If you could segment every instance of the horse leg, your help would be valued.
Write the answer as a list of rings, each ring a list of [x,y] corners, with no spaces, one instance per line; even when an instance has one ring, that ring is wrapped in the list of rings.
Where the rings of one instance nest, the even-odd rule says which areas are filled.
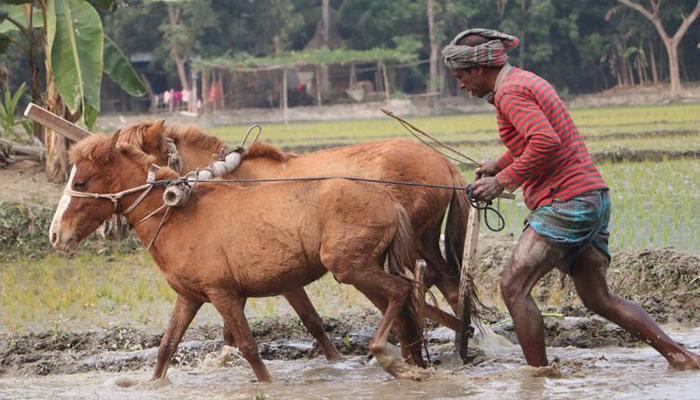
[[[202,304],[201,302],[187,298],[179,294],[167,329],[161,341],[158,351],[157,360],[155,370],[151,380],[158,380],[164,378],[171,359],[174,354],[183,335]]]
[[[229,292],[208,294],[213,305],[222,316],[226,324],[235,338],[239,349],[252,368],[259,382],[271,382],[271,377],[261,358],[256,344],[244,313],[245,299],[231,295]]]
[[[322,321],[315,309],[304,289],[300,288],[283,294],[290,305],[295,311],[301,320],[303,324],[320,346],[324,354],[328,361],[332,361],[342,359],[342,357],[330,341],[325,333]]]
[[[235,338],[231,330],[231,329],[225,321],[224,322],[223,331],[223,335],[224,345],[235,347],[237,347]]]
[[[389,274],[381,270],[378,265],[371,268],[371,272],[353,265],[346,267],[333,263],[328,263],[332,268],[328,268],[341,283],[351,284],[377,305],[379,309],[384,309],[384,313],[377,331],[370,342],[370,351],[384,369],[396,378],[419,378],[414,370],[401,360],[398,360],[391,356],[387,350],[388,337],[394,322],[401,319],[401,313],[410,296],[411,286],[406,280]],[[418,348],[417,356],[414,357],[416,362],[423,362],[420,352],[420,340],[412,344]],[[404,329],[398,329],[397,334],[404,331]]]
[[[410,311],[403,307],[397,316],[392,327],[398,338],[401,345],[401,350],[402,356],[408,363],[424,367],[426,365],[422,357],[422,348],[421,333],[418,325],[410,315]],[[388,303],[386,298],[372,293],[362,293],[385,315]]]
[[[235,347],[237,347],[235,338],[232,331],[231,330],[227,324],[224,320],[223,327],[223,335],[224,345]],[[244,299],[244,306],[245,308],[245,303],[247,299]]]
[[[450,276],[449,266],[443,257],[439,246],[440,236],[440,226],[436,228],[432,228],[426,231],[421,237],[421,248],[419,252],[421,257],[426,261],[427,266],[424,281],[425,285],[429,288],[435,285],[443,295],[455,314],[457,313],[459,294],[459,272],[454,276]]]

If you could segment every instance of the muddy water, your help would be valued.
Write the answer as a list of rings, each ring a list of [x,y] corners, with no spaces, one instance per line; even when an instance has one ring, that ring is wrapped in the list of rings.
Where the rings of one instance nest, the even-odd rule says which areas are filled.
[[[520,349],[499,336],[487,333],[477,346],[483,356],[477,365],[463,366],[451,352],[448,343],[430,346],[434,361],[439,361],[431,378],[423,382],[396,381],[391,378],[372,361],[360,356],[347,357],[343,362],[328,363],[321,357],[288,361],[266,361],[275,382],[270,384],[255,383],[253,374],[246,362],[239,357],[234,349],[228,354],[214,353],[196,367],[170,367],[167,381],[157,385],[144,383],[150,376],[150,368],[124,373],[87,373],[41,377],[0,377],[0,399],[158,399],[177,400],[205,398],[210,399],[367,399],[393,398],[397,399],[448,398],[492,399],[506,398],[531,399],[700,399],[700,371],[681,372],[670,370],[664,360],[651,348],[629,348],[611,347],[592,349],[550,348],[550,357],[559,357],[561,377],[539,376],[541,372],[524,366]],[[700,347],[700,328],[674,328],[669,328],[676,340],[697,351]],[[129,356],[122,353],[118,357]]]

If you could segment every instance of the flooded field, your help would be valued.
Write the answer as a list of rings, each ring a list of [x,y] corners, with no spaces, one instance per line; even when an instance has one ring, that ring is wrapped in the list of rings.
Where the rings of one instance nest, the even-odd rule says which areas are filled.
[[[525,366],[519,347],[499,337],[489,335],[474,349],[482,354],[475,365],[464,366],[446,343],[430,345],[435,364],[432,377],[422,382],[394,380],[375,363],[364,356],[346,356],[342,362],[328,363],[322,357],[266,361],[274,380],[271,384],[255,383],[253,373],[246,363],[235,353],[222,356],[220,350],[210,352],[195,366],[175,366],[170,369],[167,382],[147,383],[151,372],[148,368],[117,372],[91,372],[67,375],[58,374],[41,377],[0,377],[0,399],[158,399],[177,400],[205,398],[210,399],[378,399],[383,398],[416,399],[432,398],[437,399],[461,398],[480,399],[510,398],[527,399],[697,399],[700,392],[698,371],[676,371],[669,369],[665,361],[650,348],[605,347],[592,349],[569,347],[550,348],[550,357],[558,357],[559,371],[543,371]],[[675,339],[694,349],[700,348],[700,329],[676,326],[669,329]],[[142,351],[120,352],[95,356],[104,362],[141,357],[155,358],[155,349]],[[295,346],[311,346],[310,342],[297,342]],[[194,342],[185,342],[184,348],[196,346]]]

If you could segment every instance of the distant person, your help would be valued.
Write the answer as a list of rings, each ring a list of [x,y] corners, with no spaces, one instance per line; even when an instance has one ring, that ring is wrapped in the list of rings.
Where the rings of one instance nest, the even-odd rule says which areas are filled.
[[[163,102],[167,109],[168,106],[169,107],[171,100],[171,93],[167,88],[163,94]]]
[[[700,356],[683,348],[663,332],[644,310],[637,305],[609,292],[605,276],[611,258],[608,247],[610,208],[609,190],[595,166],[571,117],[554,89],[547,81],[533,73],[509,66],[505,50],[517,47],[519,38],[493,30],[469,29],[458,34],[442,51],[443,58],[461,88],[480,98],[484,98],[495,106],[500,139],[508,150],[497,161],[487,160],[476,171],[476,180],[471,186],[475,200],[486,201],[494,199],[505,189],[512,191],[522,188],[525,203],[531,211],[526,220],[524,230],[503,272],[501,280],[502,295],[512,318],[517,336],[528,365],[540,367],[548,365],[542,316],[531,295],[531,290],[540,279],[555,268],[569,274],[584,305],[601,316],[617,324],[653,347],[674,367],[680,369],[700,369]]]

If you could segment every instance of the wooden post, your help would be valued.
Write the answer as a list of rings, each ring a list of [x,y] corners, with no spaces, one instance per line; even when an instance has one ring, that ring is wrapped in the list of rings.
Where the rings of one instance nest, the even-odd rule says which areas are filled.
[[[286,125],[288,122],[288,104],[287,81],[288,80],[287,73],[287,69],[283,67],[282,74],[282,100],[283,116],[283,120]]]
[[[225,71],[219,71],[218,75],[219,77],[218,85],[219,85],[218,91],[220,92],[219,99],[220,110],[222,111],[226,108],[225,95],[224,85],[225,77]]]
[[[322,106],[322,87],[321,74],[321,70],[319,65],[315,65],[315,78],[316,94],[317,106]]]
[[[193,70],[192,77],[192,83],[189,97],[188,102],[188,111],[193,113],[197,113],[197,106],[196,106],[198,95],[197,84],[195,75],[196,75]]]
[[[202,109],[203,113],[207,113],[208,105],[209,105],[208,98],[210,91],[209,75],[209,71],[202,67],[201,73],[202,79]]]
[[[384,88],[386,100],[387,103],[389,103],[391,99],[390,90],[389,78],[388,74],[388,70],[385,63],[383,61],[381,64],[382,68],[382,72],[384,84]]]
[[[356,64],[355,63],[351,64],[351,65],[349,81],[349,88],[352,88],[357,83],[356,74]]]
[[[458,317],[460,324],[455,336],[455,343],[456,349],[465,363],[469,361],[468,350],[468,341],[473,332],[470,325],[471,321],[471,305],[469,295],[469,272],[475,266],[480,224],[478,210],[470,205],[467,226],[465,246],[462,261],[462,268],[460,277],[458,311]]]

